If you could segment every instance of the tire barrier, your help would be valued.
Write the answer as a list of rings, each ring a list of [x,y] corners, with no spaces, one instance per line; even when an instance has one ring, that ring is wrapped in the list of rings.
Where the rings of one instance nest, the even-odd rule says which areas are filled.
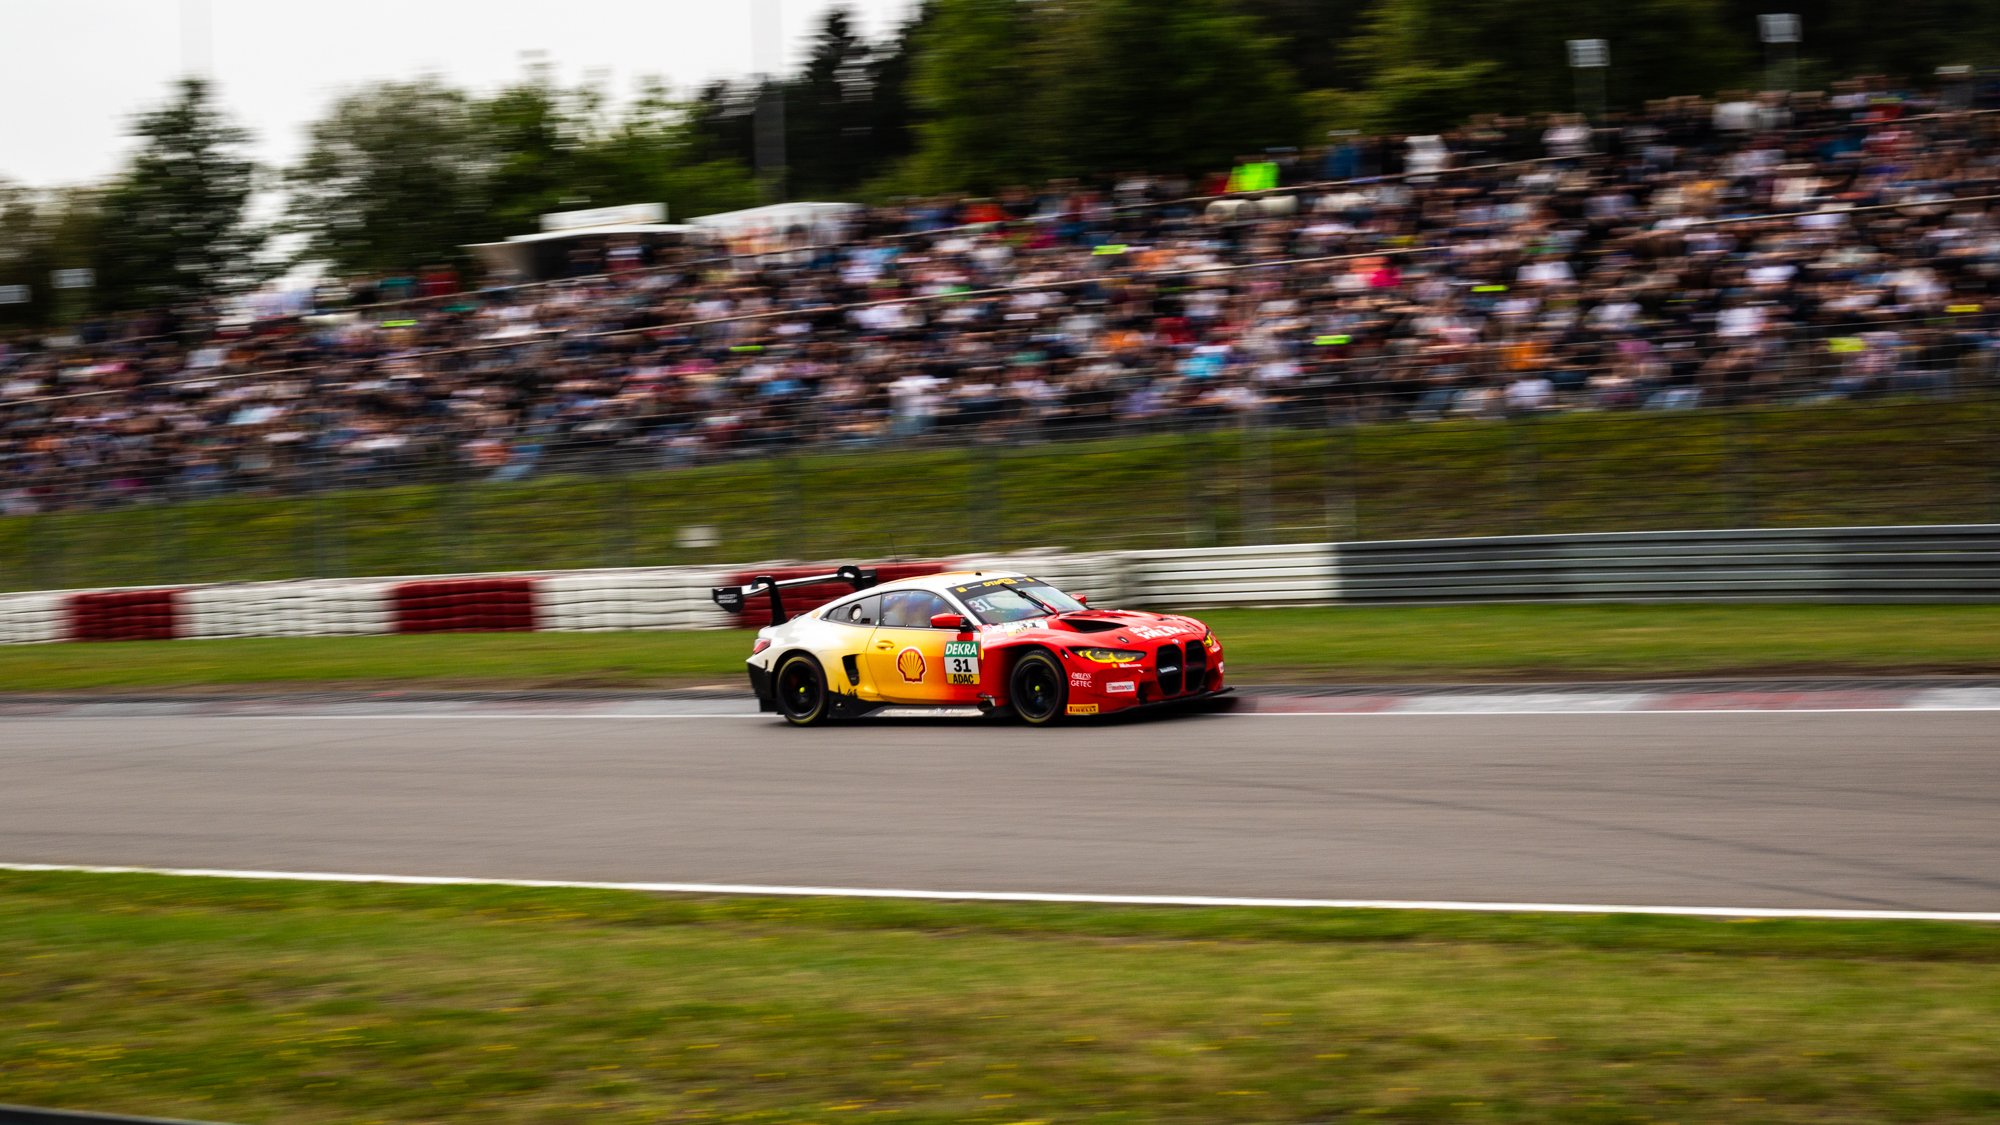
[[[0,595],[0,644],[26,644],[45,643],[70,639],[71,632],[69,607],[73,595],[57,592],[38,592],[21,594]]]
[[[534,610],[538,628],[545,631],[594,632],[625,630],[687,630],[730,627],[734,622],[712,603],[708,593],[714,572],[692,568],[641,568],[544,577],[535,582]]]
[[[2000,603],[2000,524],[1934,526],[1621,533],[1080,553],[1046,550],[945,559],[870,563],[885,582],[945,570],[1017,570],[1043,577],[1097,605],[1191,610],[1221,607],[1494,602],[1769,602]],[[633,568],[574,572],[300,581],[124,590],[54,591],[0,594],[0,645],[62,641],[505,631],[685,630],[755,627],[768,622],[768,605],[755,598],[742,614],[728,615],[711,603],[709,589],[769,575],[780,579],[828,572],[831,564],[785,561],[727,571],[696,567]],[[847,591],[843,585],[787,590],[786,611],[797,614]]]
[[[195,587],[185,590],[181,599],[183,635],[192,638],[370,635],[395,632],[396,621],[392,593],[395,584],[375,580],[286,582]]]
[[[480,577],[410,582],[397,585],[393,591],[397,634],[466,632],[536,631],[534,579]]]
[[[144,590],[92,592],[73,595],[69,606],[69,632],[72,639],[82,641],[144,640],[172,640],[178,636],[178,601],[181,591],[174,589],[148,589]]]

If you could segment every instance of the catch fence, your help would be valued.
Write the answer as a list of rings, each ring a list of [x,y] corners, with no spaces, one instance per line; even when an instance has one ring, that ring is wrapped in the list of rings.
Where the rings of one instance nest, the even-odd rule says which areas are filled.
[[[969,555],[1030,549],[1164,550],[1338,541],[1691,529],[1980,523],[2000,519],[2000,398],[1962,388],[1951,394],[1913,394],[1866,401],[1458,417],[1436,422],[1391,421],[1280,425],[1264,413],[1209,420],[1206,427],[1088,436],[1087,432],[968,427],[878,444],[764,448],[708,463],[661,467],[655,450],[604,449],[542,476],[509,481],[447,459],[378,466],[356,477],[335,463],[304,466],[303,475],[242,492],[187,492],[0,515],[0,589],[23,590],[362,576],[715,565],[746,559]]]

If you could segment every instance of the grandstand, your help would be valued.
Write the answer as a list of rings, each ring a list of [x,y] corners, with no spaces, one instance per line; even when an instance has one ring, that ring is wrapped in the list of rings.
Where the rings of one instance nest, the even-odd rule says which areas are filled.
[[[1582,156],[1559,120],[1542,136],[1503,119],[1423,142],[1423,164],[1409,171],[1397,144],[1345,140],[1317,164],[1290,156],[1237,180],[1261,190],[1204,198],[1169,180],[1128,174],[1101,190],[1065,183],[988,200],[932,198],[847,216],[842,229],[761,230],[715,246],[660,249],[658,265],[387,303],[332,303],[303,314],[232,326],[182,311],[86,325],[69,346],[6,345],[0,356],[0,511],[17,516],[246,493],[288,494],[428,480],[512,482],[561,472],[666,469],[784,453],[1038,442],[1252,427],[1307,429],[1382,421],[1417,422],[1883,400],[1966,400],[1992,391],[2000,336],[2000,119],[1984,113],[1927,114],[1925,103],[1857,94],[1722,102],[1675,98],[1593,138]]]

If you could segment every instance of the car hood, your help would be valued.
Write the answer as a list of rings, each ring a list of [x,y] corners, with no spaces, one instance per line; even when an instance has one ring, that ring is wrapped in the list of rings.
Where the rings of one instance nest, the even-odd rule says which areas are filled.
[[[1186,617],[1125,610],[1083,610],[1057,616],[982,627],[982,635],[998,637],[1033,631],[1068,641],[1102,638],[1105,642],[1130,644],[1164,640],[1202,637],[1208,632],[1201,622]]]

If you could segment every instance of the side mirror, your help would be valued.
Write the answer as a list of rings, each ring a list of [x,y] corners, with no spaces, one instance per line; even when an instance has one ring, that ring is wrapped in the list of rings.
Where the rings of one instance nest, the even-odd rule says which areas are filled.
[[[1087,606],[1088,604],[1088,599],[1087,595],[1079,595],[1071,595],[1078,603]]]
[[[968,627],[967,619],[961,615],[950,613],[936,614],[930,618],[930,624],[932,628],[956,630],[962,631]]]

